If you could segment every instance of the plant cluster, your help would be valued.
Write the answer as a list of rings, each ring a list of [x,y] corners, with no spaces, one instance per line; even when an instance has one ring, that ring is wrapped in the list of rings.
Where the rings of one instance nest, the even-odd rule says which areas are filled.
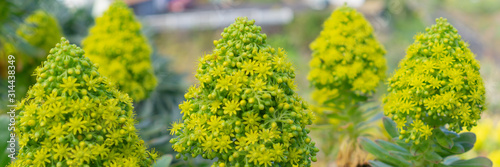
[[[84,55],[84,51],[75,45],[70,45],[66,38],[61,38],[61,42],[57,44],[55,48],[51,49],[46,61],[35,70],[36,82],[27,93],[27,97],[20,102],[17,108],[20,112],[17,118],[15,131],[19,138],[19,153],[16,161],[10,166],[48,166],[52,165],[61,166],[149,166],[156,158],[156,153],[147,151],[143,141],[136,134],[133,106],[131,100],[126,93],[122,93],[116,89],[112,83],[98,72],[98,67]]]
[[[313,115],[307,108],[307,104],[294,92],[295,86],[293,81],[295,74],[291,64],[287,60],[285,52],[281,48],[277,50],[266,44],[266,35],[260,33],[261,27],[254,25],[255,21],[244,18],[237,18],[235,22],[221,32],[222,39],[214,41],[215,47],[211,53],[201,58],[195,77],[200,81],[199,85],[191,87],[185,95],[187,100],[180,105],[183,114],[183,122],[173,123],[171,133],[179,136],[171,140],[174,150],[180,153],[176,158],[191,156],[195,157],[199,155],[207,159],[218,158],[214,165],[222,166],[290,166],[294,165],[303,166],[310,166],[311,161],[317,161],[315,156],[318,149],[307,135],[309,131],[305,126],[312,123]]]
[[[378,140],[374,142],[364,138],[360,138],[363,148],[373,154],[378,159],[369,163],[376,166],[492,166],[492,162],[488,158],[481,157],[465,160],[449,157],[469,151],[474,145],[476,141],[476,135],[470,132],[458,133],[464,129],[470,130],[476,125],[481,113],[484,109],[485,93],[483,81],[479,73],[479,63],[474,59],[474,55],[452,25],[448,23],[446,19],[438,18],[436,24],[426,29],[426,33],[416,35],[414,43],[408,48],[406,57],[400,62],[400,67],[389,80],[388,94],[384,101],[384,111],[387,116],[392,118],[395,122],[388,118],[384,118],[384,126],[392,138],[392,142]]]
[[[375,107],[365,111],[361,106],[366,106],[368,98],[374,93],[381,80],[385,78],[386,65],[386,61],[384,57],[385,51],[383,47],[376,39],[373,33],[373,29],[369,23],[365,19],[362,14],[347,6],[342,6],[335,10],[325,22],[322,30],[320,34],[310,46],[312,53],[312,58],[310,62],[311,71],[309,72],[308,79],[314,87],[312,97],[316,104],[312,108],[315,113],[317,113],[321,120],[316,124],[327,124],[326,128],[318,128],[324,131],[329,130],[328,133],[322,133],[321,135],[329,139],[322,144],[325,155],[325,159],[329,159],[333,151],[332,147],[339,147],[339,150],[336,163],[340,166],[355,166],[363,164],[367,161],[367,154],[359,146],[355,140],[366,131],[370,126],[369,121],[372,116],[378,112]],[[331,143],[335,140],[342,140],[338,143]]]
[[[148,97],[150,92],[155,88],[157,82],[152,69],[150,57],[151,53],[151,49],[145,37],[141,32],[141,25],[136,19],[131,9],[129,9],[125,3],[121,1],[115,1],[103,15],[95,20],[96,25],[90,29],[89,36],[81,42],[87,55],[94,63],[103,65],[99,72],[108,77],[117,83],[119,90],[129,94],[134,101],[140,101]]]
[[[364,101],[373,93],[379,84],[385,77],[386,65],[386,61],[384,57],[385,51],[382,45],[376,39],[373,34],[373,29],[369,23],[365,20],[362,14],[351,8],[346,6],[342,6],[335,10],[325,22],[322,30],[320,34],[310,46],[312,53],[312,58],[310,62],[311,71],[309,73],[308,78],[314,87],[313,98],[319,105],[328,107],[343,108],[357,102]]]
[[[396,123],[401,134],[400,138],[408,142],[413,142],[417,144],[428,139],[433,134],[432,130],[446,125],[447,129],[458,133],[464,129],[471,130],[472,127],[476,125],[481,113],[485,110],[485,90],[483,81],[479,73],[479,62],[474,59],[474,55],[470,50],[467,43],[462,40],[456,29],[443,18],[438,18],[433,26],[426,29],[426,33],[416,35],[414,43],[408,48],[406,57],[400,62],[400,68],[388,81],[388,95],[384,99],[384,108],[385,114],[393,119]]]

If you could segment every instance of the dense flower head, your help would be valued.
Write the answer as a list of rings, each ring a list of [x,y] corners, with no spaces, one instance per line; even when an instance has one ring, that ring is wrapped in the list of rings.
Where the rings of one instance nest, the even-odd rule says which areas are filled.
[[[374,92],[380,81],[384,79],[386,68],[386,61],[384,57],[385,51],[382,45],[378,42],[373,34],[373,29],[369,23],[365,19],[362,14],[351,8],[346,6],[342,6],[335,10],[323,25],[323,29],[318,37],[311,43],[312,57],[310,64],[311,69],[308,78],[314,87],[313,98],[320,105],[343,108],[344,106],[354,102],[363,101]]]
[[[198,85],[191,87],[185,95],[187,100],[179,106],[183,114],[183,122],[174,123],[171,130],[172,134],[179,136],[171,140],[174,150],[180,153],[176,158],[201,155],[205,159],[219,159],[213,165],[226,166],[289,166],[293,165],[304,166],[310,166],[311,160],[316,160],[315,154],[318,150],[307,135],[309,131],[305,126],[312,123],[313,114],[307,109],[307,104],[294,91],[294,70],[291,63],[287,59],[285,52],[281,49],[276,50],[266,43],[266,35],[260,33],[261,27],[254,25],[254,21],[246,18],[237,18],[235,22],[225,29],[221,34],[222,38],[213,42],[215,47],[211,53],[201,58],[195,77],[200,81]]]
[[[84,51],[75,45],[70,45],[66,39],[62,38],[55,48],[51,49],[46,61],[36,69],[35,74],[37,81],[28,92],[26,97],[19,103],[17,108],[20,112],[17,118],[15,131],[17,135],[20,149],[16,161],[10,166],[114,166],[149,166],[157,155],[147,151],[143,141],[136,135],[133,106],[131,100],[126,93],[122,93],[115,88],[111,82],[100,74],[96,65],[84,56]]]
[[[392,117],[400,130],[401,134],[400,138],[407,138],[406,142],[415,140],[417,144],[423,140],[427,140],[434,128],[445,126],[451,131],[459,132],[464,128],[470,129],[477,124],[477,120],[480,119],[480,115],[485,108],[485,91],[484,84],[479,72],[480,66],[478,61],[474,59],[474,55],[452,25],[448,23],[446,19],[438,18],[435,25],[426,29],[426,33],[415,35],[415,41],[407,50],[407,55],[401,62],[399,66],[400,67],[388,81],[388,94],[384,101],[384,106],[385,114]]]
[[[17,34],[24,39],[30,44],[41,49],[47,53],[55,44],[59,42],[59,40],[62,36],[60,27],[57,21],[53,16],[46,12],[42,10],[37,10],[32,14],[25,19],[23,24],[21,24],[17,30]],[[43,54],[46,55],[46,53]]]
[[[141,25],[136,19],[132,10],[128,8],[124,2],[116,0],[102,16],[96,19],[96,25],[91,29],[88,37],[81,42],[87,55],[93,62],[102,65],[106,65],[100,68],[99,72],[116,82],[120,90],[129,94],[134,101],[140,101],[148,97],[150,92],[155,88],[157,82],[154,75],[150,57],[151,49],[146,38],[141,32]]]

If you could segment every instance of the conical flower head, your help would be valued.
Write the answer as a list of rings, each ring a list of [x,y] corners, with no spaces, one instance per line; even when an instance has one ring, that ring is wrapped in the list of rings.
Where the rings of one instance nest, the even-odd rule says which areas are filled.
[[[386,65],[386,61],[384,57],[385,51],[382,45],[376,39],[373,33],[373,29],[369,23],[365,19],[362,14],[351,8],[346,6],[342,6],[334,11],[324,24],[323,29],[318,37],[311,43],[310,47],[312,51],[312,59],[310,62],[311,71],[307,77],[315,88],[313,95],[313,99],[321,105],[341,108],[354,102],[363,101],[373,93],[380,82],[385,77]]]
[[[294,91],[295,86],[293,81],[295,76],[291,63],[289,63],[283,50],[277,50],[266,44],[266,35],[260,33],[261,28],[246,18],[237,18],[235,22],[225,29],[221,34],[222,39],[213,42],[215,46],[212,53],[201,58],[195,77],[200,81],[198,85],[191,87],[185,95],[187,100],[180,105],[183,115],[183,123],[174,123],[171,132],[179,136],[171,140],[174,150],[180,153],[176,158],[200,155],[204,158],[211,159],[217,158],[218,160],[215,164],[231,166],[243,166],[247,164],[257,166],[269,166],[274,165],[289,166],[293,164],[304,166],[310,165],[310,159],[316,160],[313,156],[318,151],[307,135],[309,131],[305,126],[312,123],[313,116],[305,103]]]
[[[100,73],[117,83],[119,90],[129,94],[134,101],[140,101],[148,97],[150,93],[155,87],[157,82],[154,75],[150,57],[151,53],[151,49],[146,38],[141,31],[141,25],[136,19],[132,10],[128,8],[124,2],[117,0],[109,8],[101,17],[97,18],[95,26],[91,28],[89,35],[82,43],[84,49],[88,57],[95,63],[102,65],[107,65],[100,68]]]
[[[39,48],[47,52],[57,43],[62,36],[60,27],[57,21],[53,16],[46,12],[41,10],[37,10],[32,14],[25,19],[23,24],[21,24],[17,31],[17,34],[27,41],[31,45]],[[44,57],[47,53],[43,53]]]
[[[483,82],[479,72],[480,66],[474,55],[470,50],[467,43],[462,40],[456,29],[443,18],[438,18],[433,26],[426,29],[426,33],[415,35],[415,41],[407,50],[407,56],[400,62],[400,67],[389,80],[389,85],[388,94],[384,101],[384,110],[386,115],[391,116],[398,126],[402,135],[400,138],[407,138],[407,141],[413,140],[420,141],[426,140],[432,133],[432,129],[447,125],[448,129],[454,131],[459,132],[465,128],[469,130],[476,125],[482,111],[485,110],[485,90]]]
[[[84,51],[75,45],[70,45],[66,39],[62,38],[55,48],[51,49],[47,59],[35,72],[37,81],[28,92],[27,97],[18,104],[19,115],[16,124],[16,133],[19,138],[19,151],[18,158],[12,166],[48,166],[52,165],[73,166],[108,166],[113,165],[122,166],[126,165],[137,166],[149,166],[155,158],[157,154],[147,152],[143,141],[137,136],[134,124],[134,113],[131,100],[126,93],[121,93],[104,77],[98,72],[98,68],[84,55]]]

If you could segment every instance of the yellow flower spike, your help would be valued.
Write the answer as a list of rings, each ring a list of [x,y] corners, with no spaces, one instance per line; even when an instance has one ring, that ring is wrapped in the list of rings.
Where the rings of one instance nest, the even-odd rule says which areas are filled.
[[[206,55],[201,58],[195,76],[201,83],[191,87],[185,95],[187,100],[179,105],[183,118],[182,123],[173,123],[170,133],[175,133],[178,137],[171,139],[173,149],[180,153],[175,156],[186,160],[191,157],[201,156],[206,159],[218,159],[212,166],[224,164],[224,166],[244,166],[248,165],[257,166],[290,166],[295,163],[304,166],[311,166],[311,160],[319,150],[315,147],[315,143],[307,140],[309,131],[305,126],[312,123],[314,116],[305,103],[293,90],[295,74],[282,49],[277,50],[266,44],[266,35],[260,33],[261,28],[246,18],[237,18],[235,22],[225,29],[221,34],[222,38],[213,42],[215,46],[211,54]]]
[[[369,120],[364,113],[366,111],[360,108],[375,92],[380,83],[385,77],[386,67],[385,50],[382,45],[378,42],[373,33],[373,29],[370,24],[363,15],[354,9],[344,5],[335,10],[323,24],[323,29],[315,40],[310,45],[312,52],[312,58],[309,64],[311,69],[308,75],[308,79],[314,88],[312,97],[317,107],[315,111],[320,121],[316,124],[322,124],[323,130],[327,130],[333,134],[323,136],[329,138],[322,144],[326,147],[339,147],[338,151],[332,148],[324,151],[324,158],[329,159],[331,154],[338,152],[336,162],[338,166],[358,166],[364,164],[367,158],[367,154],[361,150],[359,144],[355,141],[357,137],[362,136],[365,132],[357,130],[371,125],[362,123]],[[343,143],[338,143],[339,139]]]
[[[134,113],[131,100],[127,95],[120,92],[112,85],[108,85],[107,79],[97,72],[98,68],[84,55],[84,51],[75,45],[71,45],[65,38],[61,38],[61,42],[56,45],[39,68],[40,72],[36,75],[37,83],[29,90],[26,98],[21,101],[18,108],[19,112],[15,131],[19,138],[19,158],[10,166],[50,166],[56,164],[71,166],[86,166],[90,165],[105,166],[115,163],[137,166],[150,166],[155,159],[155,153],[147,152],[144,143],[138,136],[133,124]],[[94,89],[90,89],[83,76],[92,76],[95,82],[91,83]],[[80,74],[75,73],[71,74],[67,71],[80,67]],[[38,91],[53,92],[49,95],[39,94]],[[54,64],[54,68],[44,68]]]
[[[362,101],[371,95],[379,84],[385,77],[386,65],[386,61],[384,57],[385,51],[383,47],[376,39],[373,34],[373,29],[363,16],[350,7],[342,6],[335,10],[325,22],[321,33],[310,45],[312,52],[312,58],[310,62],[311,70],[308,75],[308,79],[315,88],[315,93],[313,93],[313,98],[319,105],[326,106],[332,105],[332,99],[336,99],[334,103],[336,107],[350,105],[351,102],[339,99],[351,97]],[[325,92],[337,92],[341,95],[327,94],[322,94]]]
[[[483,81],[479,73],[479,62],[474,59],[474,55],[458,34],[456,29],[443,18],[437,18],[436,24],[426,29],[426,33],[416,35],[414,43],[408,47],[407,55],[401,62],[399,66],[400,67],[388,81],[388,94],[384,99],[384,106],[385,114],[391,116],[394,121],[398,123],[398,128],[401,132],[406,131],[412,133],[402,133],[402,138],[414,140],[415,137],[421,141],[429,139],[432,134],[432,129],[448,125],[448,130],[459,132],[465,129],[469,130],[476,125],[481,113],[485,110],[485,90]]]
[[[95,63],[103,65],[98,72],[116,82],[118,89],[128,94],[135,102],[140,101],[148,97],[150,92],[154,89],[157,83],[154,73],[150,58],[151,52],[151,47],[145,37],[142,33],[140,24],[135,18],[132,10],[128,8],[124,2],[118,0],[111,5],[107,11],[100,17],[96,19],[96,25],[90,29],[89,36],[82,41],[83,47],[89,58]]]

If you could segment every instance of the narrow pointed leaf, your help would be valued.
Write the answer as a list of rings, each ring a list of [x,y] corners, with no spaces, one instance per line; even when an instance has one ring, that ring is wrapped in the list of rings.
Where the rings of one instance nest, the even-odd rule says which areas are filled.
[[[393,164],[398,164],[398,166],[408,166],[411,164],[410,163],[402,159],[401,157],[389,154],[387,150],[385,150],[374,142],[364,137],[358,138],[359,142],[364,150],[374,155],[377,159],[381,161],[386,162]]]
[[[401,152],[409,152],[409,151],[400,146],[397,145],[383,140],[375,140],[375,142],[386,150],[391,150]]]
[[[394,167],[392,166],[379,161],[371,160],[370,159],[369,164],[373,167]]]

